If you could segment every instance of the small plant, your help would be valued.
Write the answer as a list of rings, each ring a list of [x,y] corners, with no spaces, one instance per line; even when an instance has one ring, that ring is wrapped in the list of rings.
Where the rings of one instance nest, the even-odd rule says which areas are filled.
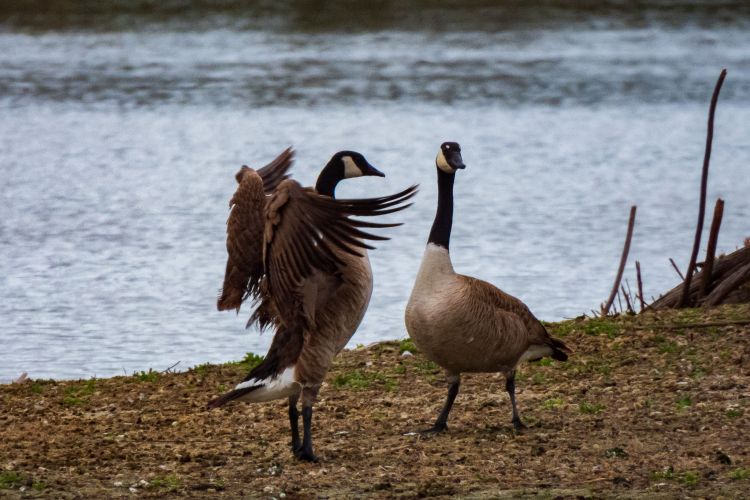
[[[750,469],[744,468],[738,468],[728,473],[728,477],[732,480],[742,480],[750,478]]]
[[[44,389],[42,384],[38,382],[34,382],[31,386],[31,392],[35,394],[42,394]]]
[[[417,352],[417,349],[413,342],[411,338],[406,338],[399,341],[399,355],[407,351],[411,352],[413,354]]]
[[[553,398],[545,400],[542,404],[543,408],[548,409],[552,409],[563,405],[564,401],[560,398]]]
[[[731,419],[737,418],[742,416],[743,414],[743,410],[738,408],[730,408],[726,410],[726,416]]]
[[[599,414],[605,407],[604,405],[596,403],[581,402],[579,405],[579,412],[586,414]]]
[[[671,480],[675,478],[675,474],[673,466],[669,466],[660,471],[653,472],[651,475],[651,480]]]
[[[583,330],[585,334],[594,336],[605,335],[611,339],[620,333],[620,326],[615,322],[607,318],[591,318],[583,324]]]
[[[680,479],[685,485],[690,487],[694,486],[698,483],[699,477],[698,472],[688,471],[682,474]]]
[[[134,372],[134,376],[138,381],[143,382],[148,382],[152,383],[158,381],[160,377],[160,373],[150,368],[146,373],[146,371]]]
[[[150,481],[150,486],[157,488],[163,489],[169,491],[173,491],[181,487],[181,482],[179,478],[175,475],[169,475],[163,478],[156,478]]]
[[[605,452],[605,456],[608,458],[624,458],[628,456],[627,452],[622,448],[618,447],[612,447],[614,448],[607,449]]]
[[[440,370],[437,364],[431,361],[427,360],[415,360],[413,366],[422,374],[432,374]]]
[[[96,379],[90,379],[82,385],[78,384],[69,386],[65,391],[65,395],[63,399],[63,403],[69,405],[78,405],[87,402],[89,397],[96,391]]]
[[[664,354],[673,353],[677,351],[679,347],[677,343],[670,341],[662,339],[662,340],[658,342],[657,346],[660,353]]]
[[[552,365],[552,359],[548,358],[542,358],[535,362],[532,362],[532,364],[535,364],[539,366],[548,366]]]
[[[243,368],[244,370],[249,371],[261,364],[264,360],[264,356],[255,354],[251,352],[248,352],[243,359],[239,363]]]
[[[692,406],[692,401],[690,397],[686,395],[678,399],[677,403],[676,403],[679,410],[684,410]]]
[[[364,372],[360,370],[356,370],[346,373],[342,373],[334,377],[332,382],[335,387],[350,387],[356,389],[364,389],[368,388],[374,383],[379,383],[383,385],[386,391],[392,391],[396,389],[397,383],[393,380],[380,373],[374,372]]]
[[[192,368],[191,371],[202,377],[206,375],[210,366],[211,366],[210,363],[203,363]]]
[[[535,385],[539,385],[546,384],[547,380],[547,378],[545,374],[541,372],[536,372],[532,377],[532,383]]]
[[[22,485],[24,482],[24,478],[19,474],[15,472],[11,471],[4,471],[0,473],[0,489],[7,489]]]

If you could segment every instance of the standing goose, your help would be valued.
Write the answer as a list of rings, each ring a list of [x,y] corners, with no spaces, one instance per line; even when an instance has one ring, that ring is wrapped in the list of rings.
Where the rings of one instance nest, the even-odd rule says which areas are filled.
[[[447,400],[433,427],[424,432],[440,432],[446,429],[448,416],[459,389],[461,372],[502,372],[506,378],[506,388],[512,404],[512,422],[516,430],[523,427],[515,402],[515,370],[519,362],[549,356],[557,360],[566,361],[569,350],[562,341],[552,338],[524,303],[487,282],[455,273],[448,253],[453,209],[453,187],[456,171],[464,168],[459,143],[445,142],[441,146],[436,159],[438,182],[438,207],[421,265],[405,313],[406,328],[415,345],[431,360],[445,369],[449,386]]]
[[[358,229],[392,227],[400,224],[373,223],[350,218],[350,216],[376,216],[398,211],[410,206],[403,203],[416,194],[416,185],[393,195],[376,198],[339,200],[334,198],[335,186],[342,179],[366,175],[384,176],[359,153],[344,151],[336,154],[320,173],[315,189],[304,188],[291,179],[283,179],[268,198],[263,171],[243,167],[237,177],[239,185],[232,199],[227,241],[228,259],[223,291],[219,300],[219,309],[238,309],[244,296],[252,296],[258,305],[247,324],[258,322],[261,328],[272,324],[276,332],[266,358],[233,390],[209,402],[209,408],[214,408],[234,400],[257,402],[288,398],[293,452],[298,459],[317,461],[313,452],[311,431],[312,405],[336,354],[346,345],[363,318],[372,293],[372,273],[365,249],[373,249],[362,240],[388,240]],[[299,439],[297,402],[301,394],[304,437]]]

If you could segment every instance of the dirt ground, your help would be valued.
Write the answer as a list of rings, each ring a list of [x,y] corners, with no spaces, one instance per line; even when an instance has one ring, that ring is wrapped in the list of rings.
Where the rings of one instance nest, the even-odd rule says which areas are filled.
[[[383,343],[342,352],[329,376],[314,413],[314,442],[320,463],[300,463],[291,456],[286,403],[235,404],[213,411],[204,410],[206,402],[243,378],[247,367],[239,363],[201,366],[182,373],[143,372],[129,377],[75,381],[32,381],[0,386],[0,497],[70,498],[179,497],[348,498],[352,497],[585,498],[680,497],[741,498],[750,494],[750,306],[728,306],[712,311],[692,310],[608,319],[579,319],[549,325],[575,351],[567,363],[543,361],[522,366],[516,383],[520,412],[528,428],[518,435],[513,431],[509,401],[502,376],[494,374],[465,375],[446,433],[426,438],[413,432],[430,426],[444,401],[446,388],[442,372],[415,352],[408,341]]]

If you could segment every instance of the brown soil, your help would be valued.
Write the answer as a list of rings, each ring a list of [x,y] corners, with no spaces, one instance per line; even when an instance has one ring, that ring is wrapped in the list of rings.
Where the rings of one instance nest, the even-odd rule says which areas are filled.
[[[380,497],[630,497],[744,497],[750,490],[750,306],[726,306],[713,311],[689,310],[610,319],[575,320],[549,325],[575,351],[568,363],[534,363],[523,366],[517,381],[520,412],[529,429],[516,436],[510,421],[511,411],[502,376],[494,374],[466,375],[446,433],[426,438],[411,432],[431,426],[447,392],[440,370],[419,355],[403,356],[399,351],[409,343],[389,342],[342,352],[323,389],[314,415],[314,437],[320,463],[300,463],[291,455],[285,402],[235,404],[212,412],[204,409],[206,402],[243,377],[245,368],[235,364],[199,367],[184,373],[150,374],[83,381],[36,381],[0,386],[0,497],[100,498],[123,497]]]

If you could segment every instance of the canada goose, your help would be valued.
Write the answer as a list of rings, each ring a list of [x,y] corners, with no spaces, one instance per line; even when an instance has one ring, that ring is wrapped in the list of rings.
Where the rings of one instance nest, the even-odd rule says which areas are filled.
[[[522,302],[485,281],[455,273],[448,253],[453,209],[453,187],[456,170],[465,168],[458,142],[445,142],[441,146],[436,159],[438,183],[438,207],[421,265],[405,313],[406,328],[415,345],[431,360],[445,369],[449,386],[447,400],[433,427],[424,432],[439,432],[446,429],[448,416],[459,389],[461,372],[503,372],[506,378],[506,386],[512,405],[512,423],[517,431],[522,427],[515,400],[515,370],[519,362],[549,356],[556,360],[565,361],[569,350],[562,342],[551,337],[545,328]]]
[[[270,191],[265,179],[283,178],[291,160],[291,152],[287,150],[269,166],[256,171],[244,166],[237,175],[239,186],[232,199],[227,231],[228,258],[223,290],[218,302],[219,309],[238,309],[244,297],[253,297],[258,305],[247,324],[258,322],[261,328],[272,324],[276,332],[266,358],[233,390],[209,402],[210,409],[234,400],[257,402],[288,398],[293,452],[298,459],[315,461],[311,437],[312,405],[336,354],[346,345],[363,318],[372,293],[372,273],[365,249],[373,249],[362,240],[388,240],[358,229],[392,227],[400,224],[366,222],[349,216],[376,216],[398,211],[410,206],[403,203],[416,194],[416,185],[393,195],[376,198],[338,200],[334,198],[335,186],[342,179],[366,175],[384,176],[359,153],[348,151],[336,153],[321,172],[315,189],[304,188],[292,179],[282,179],[269,197],[264,194]],[[299,435],[297,403],[301,394],[304,434],[302,442]]]

